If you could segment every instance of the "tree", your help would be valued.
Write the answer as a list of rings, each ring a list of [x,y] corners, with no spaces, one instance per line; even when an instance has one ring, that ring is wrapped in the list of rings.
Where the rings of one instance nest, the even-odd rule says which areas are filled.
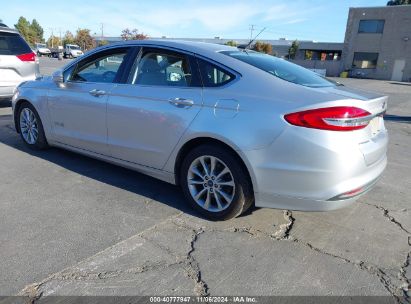
[[[270,43],[266,43],[258,41],[257,41],[252,49],[258,52],[264,53],[267,54],[272,54],[273,50],[272,49],[272,45]]]
[[[34,45],[36,39],[35,34],[32,29],[31,26],[30,22],[25,18],[22,15],[18,20],[17,24],[15,24],[15,27],[29,44],[32,45]]]
[[[44,32],[44,30],[43,29],[37,21],[36,19],[33,19],[31,24],[30,27],[31,31],[32,31],[35,38],[36,42],[44,42],[44,36],[43,38]]]
[[[75,39],[73,34],[69,31],[67,31],[64,36],[62,40],[63,45],[69,44],[73,44],[75,43]]]
[[[237,47],[237,42],[232,40],[228,41],[224,44],[230,46]]]
[[[295,59],[295,57],[297,53],[299,47],[299,43],[298,40],[294,40],[288,51],[288,58],[291,59]]]
[[[122,30],[121,37],[123,40],[143,40],[148,38],[148,35],[147,35],[143,33],[138,33],[140,32],[136,29],[130,30],[129,28],[125,28],[127,29]]]
[[[387,2],[387,6],[406,5],[411,5],[411,0],[392,0]]]
[[[51,35],[47,41],[47,45],[50,47],[54,48],[62,44],[61,43],[61,42],[59,37],[52,35],[52,37]]]
[[[106,40],[101,40],[98,42],[98,46],[103,46],[108,44],[110,43]]]
[[[94,48],[94,41],[90,34],[90,30],[88,29],[78,29],[76,35],[75,39],[74,39],[76,44],[80,46],[84,50],[88,50]]]

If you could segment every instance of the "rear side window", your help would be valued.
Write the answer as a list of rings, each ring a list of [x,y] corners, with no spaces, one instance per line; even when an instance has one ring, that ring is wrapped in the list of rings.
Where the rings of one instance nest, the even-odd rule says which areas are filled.
[[[228,83],[234,79],[234,75],[227,71],[211,63],[201,59],[198,59],[199,66],[202,79],[204,87],[216,87],[224,85]]]
[[[29,46],[25,41],[19,34],[13,33],[4,32],[0,32],[0,55],[18,55],[30,53],[32,52],[31,48]]]
[[[297,65],[270,55],[249,51],[222,51],[221,53],[244,62],[264,71],[274,76],[289,82],[310,87],[327,87],[334,86],[334,83],[309,70]]]

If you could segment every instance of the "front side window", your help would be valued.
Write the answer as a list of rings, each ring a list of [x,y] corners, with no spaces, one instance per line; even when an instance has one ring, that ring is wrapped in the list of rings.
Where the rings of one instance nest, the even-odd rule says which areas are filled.
[[[126,50],[124,50],[117,52],[103,55],[103,56],[90,60],[87,58],[85,62],[80,62],[74,72],[69,79],[70,81],[81,82],[113,83],[115,80],[118,72],[127,52]]]
[[[354,55],[352,67],[355,68],[369,69],[378,67],[377,66],[378,57],[378,53],[360,52],[355,52]]]
[[[167,53],[165,52],[146,52],[140,59],[132,80],[132,84],[158,86],[172,86],[187,87],[191,86],[192,78],[192,74],[189,59],[184,55]]]
[[[385,21],[383,20],[360,20],[358,33],[383,33],[384,25]]]
[[[272,75],[286,81],[305,86],[312,87],[328,87],[335,86],[335,84],[323,77],[311,71],[300,66],[279,58],[269,55],[251,51],[223,51],[222,53],[251,65]]]

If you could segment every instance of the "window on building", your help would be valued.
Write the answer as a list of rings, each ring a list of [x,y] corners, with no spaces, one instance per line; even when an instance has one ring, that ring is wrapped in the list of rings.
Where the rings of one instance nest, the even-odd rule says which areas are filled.
[[[360,68],[367,69],[376,68],[377,66],[378,57],[378,53],[360,52],[355,52],[354,55],[352,67],[355,68]]]
[[[358,33],[383,33],[384,25],[385,21],[383,20],[360,20]]]
[[[304,57],[305,60],[312,60],[331,61],[336,61],[341,59],[341,51],[325,51],[309,50],[305,50]]]

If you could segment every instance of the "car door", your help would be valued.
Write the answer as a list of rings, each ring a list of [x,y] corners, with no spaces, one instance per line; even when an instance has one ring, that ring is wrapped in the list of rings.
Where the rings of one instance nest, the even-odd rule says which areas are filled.
[[[121,77],[127,55],[130,50],[128,47],[121,47],[99,52],[80,61],[75,65],[67,70],[63,73],[65,79],[63,83],[50,90],[48,98],[49,113],[51,118],[53,135],[56,141],[71,146],[93,152],[106,155],[108,154],[107,141],[107,126],[106,122],[107,106],[107,99],[114,87]]]
[[[108,101],[107,123],[108,127],[108,143],[112,157],[159,169],[163,168],[168,158],[176,144],[202,107],[202,93],[197,64],[194,58],[190,55],[159,48],[142,48],[132,70],[127,84],[119,84],[113,89]]]

